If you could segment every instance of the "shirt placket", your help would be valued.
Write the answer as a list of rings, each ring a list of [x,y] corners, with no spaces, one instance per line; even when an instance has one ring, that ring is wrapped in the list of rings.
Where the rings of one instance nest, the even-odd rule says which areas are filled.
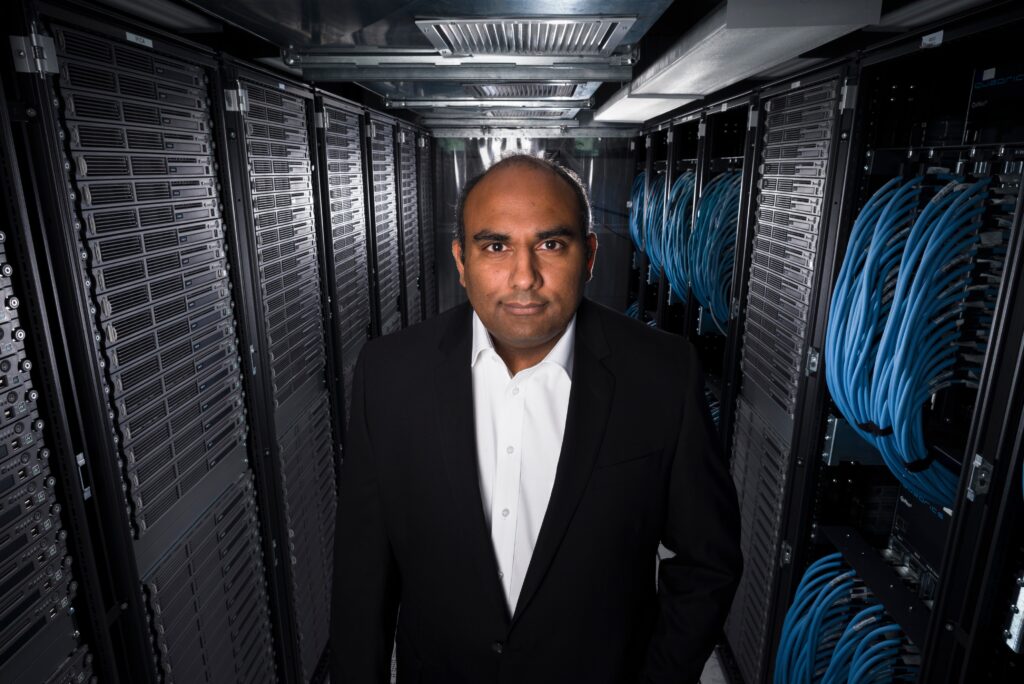
[[[516,560],[515,553],[518,524],[521,468],[522,464],[522,437],[524,413],[520,380],[512,380],[506,385],[502,399],[502,408],[498,422],[498,456],[496,464],[495,485],[491,514],[492,532],[499,564],[500,577],[507,601],[511,599],[510,595]]]

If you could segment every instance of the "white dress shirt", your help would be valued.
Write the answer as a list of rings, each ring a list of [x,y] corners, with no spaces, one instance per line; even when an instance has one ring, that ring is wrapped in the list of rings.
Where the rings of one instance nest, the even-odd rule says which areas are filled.
[[[502,584],[510,613],[514,612],[550,498],[564,434],[571,384],[575,330],[575,315],[557,343],[540,363],[513,376],[495,350],[490,335],[474,311],[473,326],[472,369],[476,439],[483,509],[489,526]]]

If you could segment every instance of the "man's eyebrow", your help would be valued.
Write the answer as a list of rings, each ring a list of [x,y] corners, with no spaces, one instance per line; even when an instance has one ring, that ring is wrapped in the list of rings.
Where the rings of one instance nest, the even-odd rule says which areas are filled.
[[[510,239],[509,235],[486,230],[483,230],[473,235],[473,242],[496,242],[507,243]]]
[[[577,233],[566,226],[559,226],[551,229],[539,232],[535,236],[536,239],[541,241],[559,237],[572,237]]]

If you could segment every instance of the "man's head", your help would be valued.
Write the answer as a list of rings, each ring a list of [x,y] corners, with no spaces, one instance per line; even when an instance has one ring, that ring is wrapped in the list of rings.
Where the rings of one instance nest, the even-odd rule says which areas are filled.
[[[466,185],[458,207],[458,230],[451,246],[459,274],[473,308],[491,334],[497,348],[519,353],[549,350],[573,316],[582,298],[584,284],[591,276],[598,239],[590,230],[590,209],[585,190],[573,172],[545,160],[524,154],[506,158]]]

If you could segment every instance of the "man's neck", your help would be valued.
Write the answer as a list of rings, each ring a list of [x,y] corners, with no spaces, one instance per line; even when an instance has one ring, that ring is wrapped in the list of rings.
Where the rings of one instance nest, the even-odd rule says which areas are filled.
[[[509,372],[513,376],[522,371],[537,365],[548,355],[565,333],[567,328],[565,328],[550,340],[542,345],[528,349],[520,349],[509,347],[501,343],[492,334],[491,339],[496,353],[504,362]]]

